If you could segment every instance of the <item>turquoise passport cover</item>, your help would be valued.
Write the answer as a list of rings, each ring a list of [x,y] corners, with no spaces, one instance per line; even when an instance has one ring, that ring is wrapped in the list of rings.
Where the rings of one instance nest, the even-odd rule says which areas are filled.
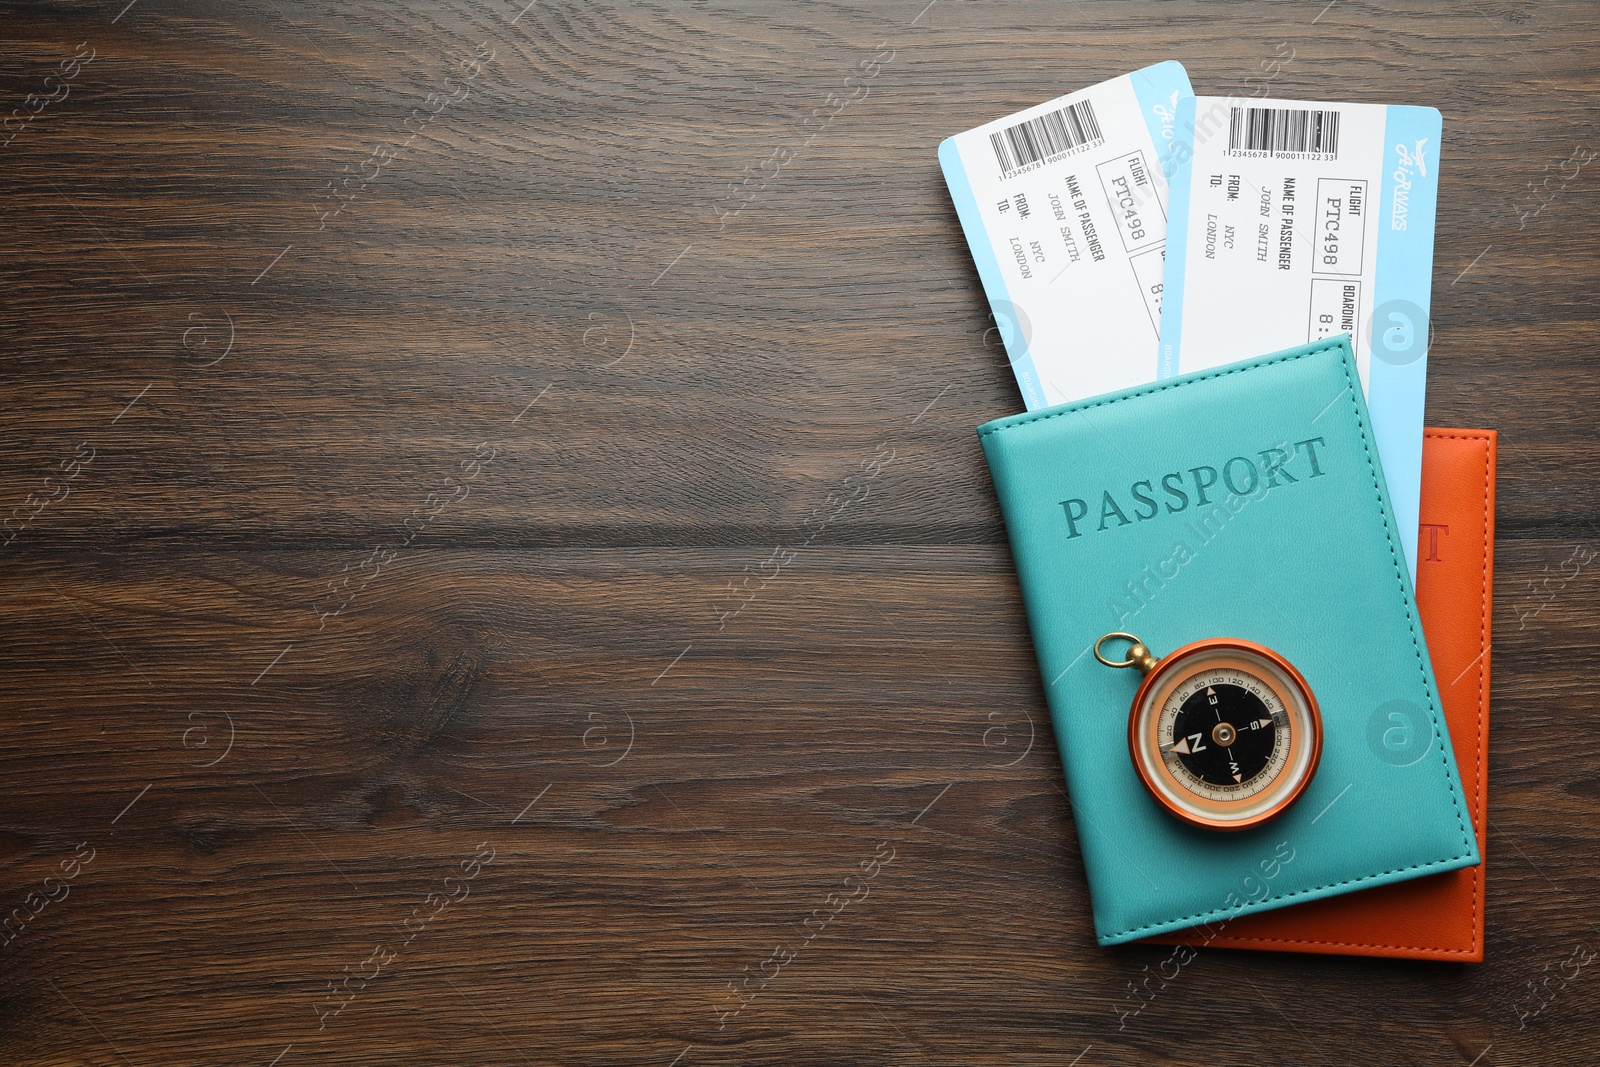
[[[1347,334],[1303,347],[986,424],[978,430],[1007,527],[1081,843],[1098,940],[1105,945],[1479,863],[1478,854]],[[1139,672],[1105,668],[1089,653],[1097,637],[1118,630],[1135,633],[1159,656],[1203,637],[1237,637],[1265,644],[1290,660],[1308,681],[1320,705],[1324,734],[1321,764],[1304,795],[1280,817],[1255,829],[1230,834],[1191,828],[1164,812],[1143,788],[1129,757],[1126,726]],[[1398,758],[1383,736],[1397,722],[1431,725],[1433,741],[1423,756]]]

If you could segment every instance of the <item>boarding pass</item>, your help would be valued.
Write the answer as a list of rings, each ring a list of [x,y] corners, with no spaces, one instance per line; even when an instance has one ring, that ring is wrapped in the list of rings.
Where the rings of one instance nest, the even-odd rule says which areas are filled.
[[[1425,380],[1441,118],[1434,108],[1202,97],[1180,100],[1172,155],[1171,208],[1158,376],[1169,377],[1344,333],[1351,336],[1375,438],[1411,575],[1415,576]]]
[[[1167,223],[1167,176],[1163,171],[1180,101],[1191,95],[1187,74],[1178,62],[1168,61],[1083,89],[946,139],[938,149],[942,169],[1028,411],[1151,381],[1156,379]]]

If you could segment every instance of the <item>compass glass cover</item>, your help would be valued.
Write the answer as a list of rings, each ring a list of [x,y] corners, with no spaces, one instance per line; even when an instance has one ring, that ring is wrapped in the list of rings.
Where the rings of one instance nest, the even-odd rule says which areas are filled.
[[[1181,817],[1208,825],[1254,825],[1287,806],[1314,769],[1316,712],[1300,681],[1273,659],[1244,648],[1217,645],[1178,655],[1156,669],[1135,712],[1135,755],[1145,782]]]

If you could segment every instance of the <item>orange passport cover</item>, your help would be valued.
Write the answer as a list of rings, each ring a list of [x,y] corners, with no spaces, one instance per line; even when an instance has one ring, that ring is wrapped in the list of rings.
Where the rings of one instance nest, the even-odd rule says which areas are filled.
[[[1428,429],[1424,433],[1416,597],[1449,731],[1481,854],[1486,854],[1486,786],[1496,458],[1497,433],[1490,430]],[[1483,865],[1221,922],[1178,934],[1148,939],[1158,943],[1336,954],[1481,962],[1483,955]]]

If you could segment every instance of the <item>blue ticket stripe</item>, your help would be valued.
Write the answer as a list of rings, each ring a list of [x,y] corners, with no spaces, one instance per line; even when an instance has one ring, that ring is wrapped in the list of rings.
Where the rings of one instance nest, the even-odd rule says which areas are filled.
[[[1374,312],[1369,328],[1369,406],[1374,434],[1411,575],[1415,580],[1429,317],[1442,119],[1438,110],[1426,107],[1390,106],[1387,110],[1373,299]]]
[[[1172,140],[1176,135],[1176,107],[1184,98],[1193,96],[1192,88],[1185,69],[1178,61],[1168,60],[1133,72],[1128,76],[1160,164],[1165,167]]]
[[[1174,232],[1182,233],[1186,226],[1188,207],[1187,186],[1180,198],[1172,181],[1177,168],[1173,149],[1180,139],[1178,113],[1187,100],[1189,122],[1192,129],[1194,96],[1186,70],[1179,62],[1170,60],[1133,72],[1129,78],[1147,125],[1158,163],[1169,184],[1167,197],[1168,231],[1165,261],[1171,264]],[[1158,379],[1176,375],[1176,338],[1170,362],[1164,348],[1158,352],[1156,375]],[[1167,270],[1163,280],[1163,334],[1167,301],[1173,298],[1173,271]],[[1178,299],[1181,303],[1181,267],[1178,271]],[[1179,247],[1183,248],[1186,242],[1180,240]],[[1190,152],[1181,153],[1186,159]]]
[[[1172,148],[1163,158],[1163,171],[1169,182],[1169,209],[1157,375],[1161,380],[1181,374],[1180,356],[1182,328],[1184,281],[1188,237],[1196,97],[1190,95],[1179,102]]]
[[[940,145],[938,154],[945,179],[991,308],[1028,411],[1033,411],[1046,406],[1043,387],[1029,350],[1029,332],[1016,305],[1012,302],[964,167],[953,138],[946,138]]]

